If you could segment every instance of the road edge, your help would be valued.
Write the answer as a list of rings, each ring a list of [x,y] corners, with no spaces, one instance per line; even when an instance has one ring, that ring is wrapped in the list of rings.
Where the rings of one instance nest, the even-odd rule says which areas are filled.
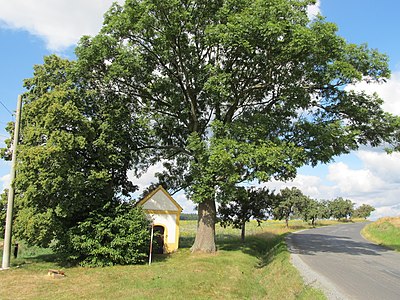
[[[296,232],[288,234],[285,239],[287,246],[290,253],[290,261],[294,267],[298,270],[303,279],[305,284],[321,290],[329,300],[344,300],[349,299],[338,291],[336,287],[332,282],[322,275],[316,272],[306,264],[296,252],[297,250],[294,246],[291,239],[292,235],[296,234]],[[300,232],[305,230],[301,230]]]

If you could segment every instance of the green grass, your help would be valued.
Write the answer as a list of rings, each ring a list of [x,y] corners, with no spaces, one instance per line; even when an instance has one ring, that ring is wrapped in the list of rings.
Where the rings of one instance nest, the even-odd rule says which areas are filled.
[[[1,299],[199,299],[325,299],[323,293],[305,285],[297,270],[290,264],[288,251],[283,238],[288,232],[310,227],[302,222],[292,221],[289,229],[285,228],[283,222],[269,221],[258,227],[256,222],[248,223],[246,242],[240,242],[240,231],[232,228],[221,228],[217,225],[217,242],[218,252],[214,254],[190,254],[189,248],[193,241],[196,228],[196,221],[181,221],[181,238],[179,251],[170,255],[159,255],[151,265],[119,266],[100,268],[71,267],[63,269],[67,276],[61,279],[53,279],[47,276],[48,269],[60,268],[49,250],[37,248],[32,249],[21,246],[21,257],[12,261],[13,268],[0,272],[0,290],[8,292],[1,295]]]
[[[364,237],[378,244],[382,245],[400,252],[400,217],[395,217],[393,218],[383,218],[373,223],[369,224],[363,229],[362,233]]]

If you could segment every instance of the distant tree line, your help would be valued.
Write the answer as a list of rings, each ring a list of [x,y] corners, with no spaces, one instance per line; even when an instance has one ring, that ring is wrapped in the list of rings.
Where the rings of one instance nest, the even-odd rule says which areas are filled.
[[[180,215],[180,220],[197,220],[198,216],[197,213],[193,213],[187,214],[189,213],[184,213]]]
[[[225,195],[226,199],[218,210],[218,218],[221,226],[225,227],[231,225],[242,230],[242,241],[245,237],[245,223],[253,219],[260,223],[268,218],[272,218],[276,220],[285,220],[287,228],[289,225],[289,220],[293,218],[302,220],[311,223],[314,227],[317,220],[329,219],[346,220],[353,218],[367,218],[375,208],[367,204],[363,204],[357,208],[351,200],[340,197],[330,200],[317,200],[303,194],[301,190],[295,187],[291,188],[286,188],[277,193],[272,192],[265,188],[261,188],[257,189],[253,188],[237,187],[232,191]]]

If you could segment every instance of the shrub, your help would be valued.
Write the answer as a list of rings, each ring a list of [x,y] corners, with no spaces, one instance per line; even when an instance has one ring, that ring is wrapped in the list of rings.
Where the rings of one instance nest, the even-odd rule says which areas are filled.
[[[69,230],[65,235],[65,240],[60,241],[55,245],[55,250],[64,256],[67,261],[79,264],[85,266],[100,266],[136,264],[145,262],[148,256],[150,240],[149,221],[141,208],[135,208],[127,204],[121,204],[116,207],[109,205],[98,211],[91,213],[89,217],[85,220]]]
[[[6,219],[7,201],[7,190],[5,190],[0,196],[0,239],[3,239],[4,237],[5,225]]]

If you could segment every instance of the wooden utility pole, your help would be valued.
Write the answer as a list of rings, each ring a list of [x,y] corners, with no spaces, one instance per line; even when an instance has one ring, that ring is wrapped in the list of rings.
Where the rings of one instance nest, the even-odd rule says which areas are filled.
[[[11,244],[12,238],[12,221],[13,217],[14,195],[14,185],[16,169],[16,162],[17,146],[19,138],[19,132],[21,113],[22,101],[22,97],[20,94],[18,97],[16,114],[16,118],[14,130],[14,137],[12,147],[12,162],[10,176],[10,186],[8,194],[8,199],[6,219],[6,223],[4,239],[3,257],[2,264],[2,269],[9,269],[10,267]]]

